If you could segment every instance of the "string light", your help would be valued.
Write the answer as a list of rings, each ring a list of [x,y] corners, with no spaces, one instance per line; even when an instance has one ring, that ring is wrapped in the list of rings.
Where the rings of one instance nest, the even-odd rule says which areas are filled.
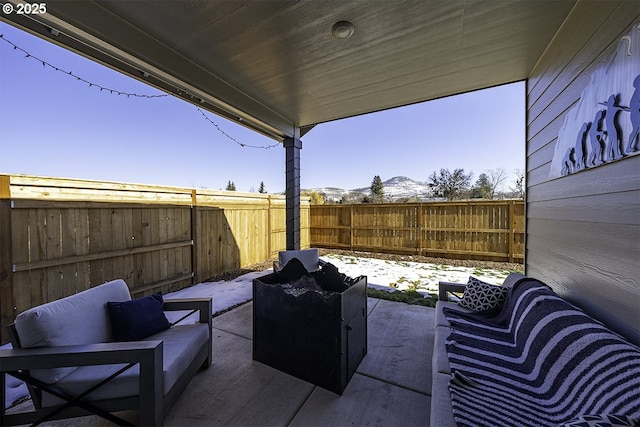
[[[241,142],[229,135],[214,122],[209,118],[201,108],[196,106],[197,109],[205,119],[209,122],[224,136],[242,147],[250,148],[267,149],[277,147],[281,144],[277,143],[271,145],[261,146],[246,144]]]
[[[0,34],[0,39],[13,46],[13,49],[20,51],[25,54],[25,59],[32,59],[42,64],[44,68],[48,67],[54,70],[62,73],[74,78],[78,81],[88,84],[90,88],[95,87],[101,91],[99,92],[109,92],[110,94],[123,95],[128,97],[149,98],[156,98],[167,97],[169,94],[162,94],[150,95],[124,92],[97,84],[89,81],[77,75],[70,71],[66,71],[47,62],[31,54],[22,48],[5,38],[3,34]]]
[[[4,34],[0,34],[0,40],[12,45],[13,49],[24,53],[24,59],[32,59],[42,64],[44,68],[48,67],[54,70],[74,78],[78,81],[88,84],[89,88],[95,87],[102,92],[107,92],[111,94],[122,95],[128,97],[146,98],[148,99],[169,97],[169,94],[162,94],[150,95],[124,92],[94,83],[79,76],[70,71],[66,71],[43,60],[31,54],[24,49],[7,39]],[[215,127],[223,136],[242,147],[248,148],[267,149],[277,147],[281,144],[277,143],[270,145],[262,146],[246,144],[234,138],[225,132],[221,127],[208,117],[200,107],[196,106],[197,109],[205,119]],[[182,91],[178,90],[177,94],[182,96],[187,95],[193,100],[194,96]],[[206,101],[199,99],[200,103],[202,104]],[[148,73],[143,73],[143,76],[148,76]]]

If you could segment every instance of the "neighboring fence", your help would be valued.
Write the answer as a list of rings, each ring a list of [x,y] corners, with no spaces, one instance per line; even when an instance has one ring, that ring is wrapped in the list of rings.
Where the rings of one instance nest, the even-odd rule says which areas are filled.
[[[67,179],[0,175],[0,301],[2,342],[7,342],[5,328],[19,313],[31,307],[72,294],[116,278],[124,278],[134,296],[160,291],[165,293],[192,285],[218,274],[272,258],[286,247],[285,198],[281,196],[196,189],[127,184]],[[309,204],[304,202],[301,207],[301,247],[309,247]]]
[[[312,205],[310,213],[310,243],[312,247],[354,250],[385,253],[401,253],[462,259],[476,259],[496,261],[524,262],[525,221],[524,202],[519,200],[487,201],[334,205]]]

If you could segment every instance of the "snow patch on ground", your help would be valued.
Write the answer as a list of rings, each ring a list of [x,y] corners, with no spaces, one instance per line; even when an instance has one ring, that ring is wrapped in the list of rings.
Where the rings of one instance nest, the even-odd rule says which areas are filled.
[[[414,262],[385,260],[332,254],[321,257],[322,259],[336,266],[340,272],[352,277],[367,275],[368,284],[383,287],[389,287],[401,290],[406,290],[410,289],[432,293],[438,293],[438,282],[443,281],[462,283],[467,283],[469,276],[473,276],[485,282],[495,284],[501,284],[510,272],[506,270],[499,270]]]

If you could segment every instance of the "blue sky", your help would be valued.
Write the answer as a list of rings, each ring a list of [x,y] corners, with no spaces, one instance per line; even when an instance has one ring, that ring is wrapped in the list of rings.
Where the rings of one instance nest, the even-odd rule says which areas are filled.
[[[284,148],[264,149],[243,148],[225,136],[192,105],[170,96],[150,99],[111,94],[51,68],[15,49],[6,40],[10,41],[33,56],[95,84],[126,93],[157,95],[162,92],[8,25],[0,23],[0,63],[0,174],[22,174],[215,189],[224,189],[231,179],[239,191],[256,191],[263,180],[269,193],[283,192],[285,187]],[[442,168],[462,168],[476,177],[487,170],[502,168],[511,176],[506,186],[513,185],[514,169],[524,169],[525,129],[524,82],[508,85],[318,125],[302,139],[301,166],[301,188],[338,187],[350,189],[369,186],[376,174],[384,180],[401,175],[426,182],[431,173]],[[247,145],[271,146],[275,141],[212,114],[206,113],[225,133]]]

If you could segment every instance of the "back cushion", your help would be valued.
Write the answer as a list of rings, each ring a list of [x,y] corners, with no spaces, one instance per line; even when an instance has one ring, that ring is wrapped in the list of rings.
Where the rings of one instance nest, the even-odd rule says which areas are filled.
[[[14,323],[22,348],[91,344],[112,341],[110,324],[106,302],[111,301],[127,301],[131,299],[128,287],[123,280],[118,279],[62,299],[50,302],[30,309],[18,315]],[[49,384],[56,382],[77,368],[57,368],[51,369],[32,371],[33,376]]]

